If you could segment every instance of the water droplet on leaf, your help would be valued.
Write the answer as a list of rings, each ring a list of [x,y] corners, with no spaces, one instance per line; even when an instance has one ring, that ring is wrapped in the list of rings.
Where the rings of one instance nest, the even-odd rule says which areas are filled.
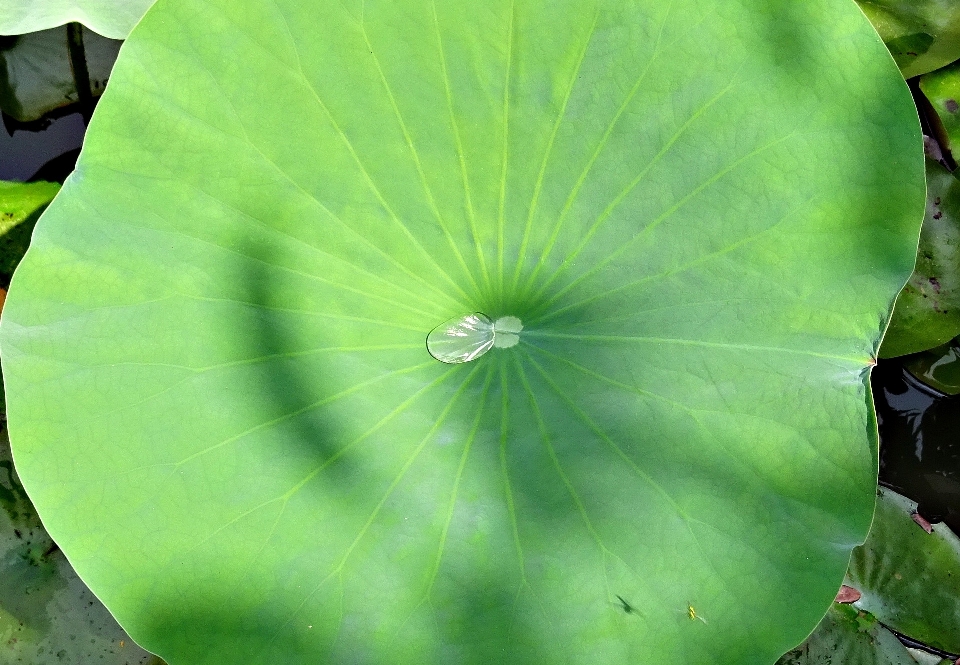
[[[480,312],[453,318],[443,323],[430,332],[427,338],[427,349],[432,356],[441,362],[455,364],[468,362],[480,356],[494,345],[494,328],[490,318]]]
[[[521,322],[517,317],[509,316],[498,318],[495,322],[482,313],[473,313],[453,318],[436,327],[427,337],[427,350],[436,359],[447,364],[457,364],[471,361],[479,357],[495,346],[499,348],[510,348],[519,343],[519,334],[523,327]]]

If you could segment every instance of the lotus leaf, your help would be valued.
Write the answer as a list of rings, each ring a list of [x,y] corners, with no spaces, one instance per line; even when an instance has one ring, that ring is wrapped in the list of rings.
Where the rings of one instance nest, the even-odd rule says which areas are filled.
[[[82,576],[137,641],[174,665],[206,663],[769,663],[808,634],[826,610],[873,513],[877,449],[867,378],[892,301],[912,269],[924,197],[920,130],[908,89],[873,29],[852,2],[704,1],[371,0],[354,2],[160,0],[127,40],[93,120],[78,167],[43,218],[13,284],[0,332],[14,454],[22,479],[47,526]],[[493,327],[474,326],[487,348],[469,362],[441,363],[426,348],[431,330],[471,315]]]
[[[106,609],[80,580],[44,530],[19,481],[13,466],[5,427],[0,430],[0,642],[5,665],[31,665],[53,662],[69,665],[84,665],[95,662],[105,665],[159,665],[158,659],[142,650],[129,639]]]

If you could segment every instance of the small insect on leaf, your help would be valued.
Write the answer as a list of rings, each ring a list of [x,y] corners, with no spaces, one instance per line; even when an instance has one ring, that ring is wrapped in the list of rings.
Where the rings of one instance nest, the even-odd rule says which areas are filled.
[[[693,605],[688,603],[687,612],[689,619],[694,620],[698,620],[707,625],[706,619],[702,616],[698,614]]]

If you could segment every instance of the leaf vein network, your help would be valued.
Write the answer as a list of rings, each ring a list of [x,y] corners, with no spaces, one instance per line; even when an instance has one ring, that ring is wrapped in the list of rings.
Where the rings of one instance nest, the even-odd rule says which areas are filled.
[[[366,45],[372,57],[380,79],[407,145],[430,209],[442,231],[462,270],[474,291],[476,296],[480,297],[480,289],[464,259],[459,247],[452,236],[438,208],[431,188],[426,179],[418,152],[401,113],[392,90],[387,80],[381,64],[367,33],[365,22],[365,0],[361,0],[361,18],[359,24],[360,30]]]

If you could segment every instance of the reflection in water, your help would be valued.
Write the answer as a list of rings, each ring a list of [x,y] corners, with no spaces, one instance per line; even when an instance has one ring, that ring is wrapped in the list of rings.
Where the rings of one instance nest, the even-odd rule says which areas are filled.
[[[919,503],[919,513],[932,522],[943,521],[956,532],[960,532],[960,395],[944,395],[915,379],[903,366],[901,359],[881,360],[872,375],[872,387],[876,405],[881,444],[880,455],[880,480]]]

